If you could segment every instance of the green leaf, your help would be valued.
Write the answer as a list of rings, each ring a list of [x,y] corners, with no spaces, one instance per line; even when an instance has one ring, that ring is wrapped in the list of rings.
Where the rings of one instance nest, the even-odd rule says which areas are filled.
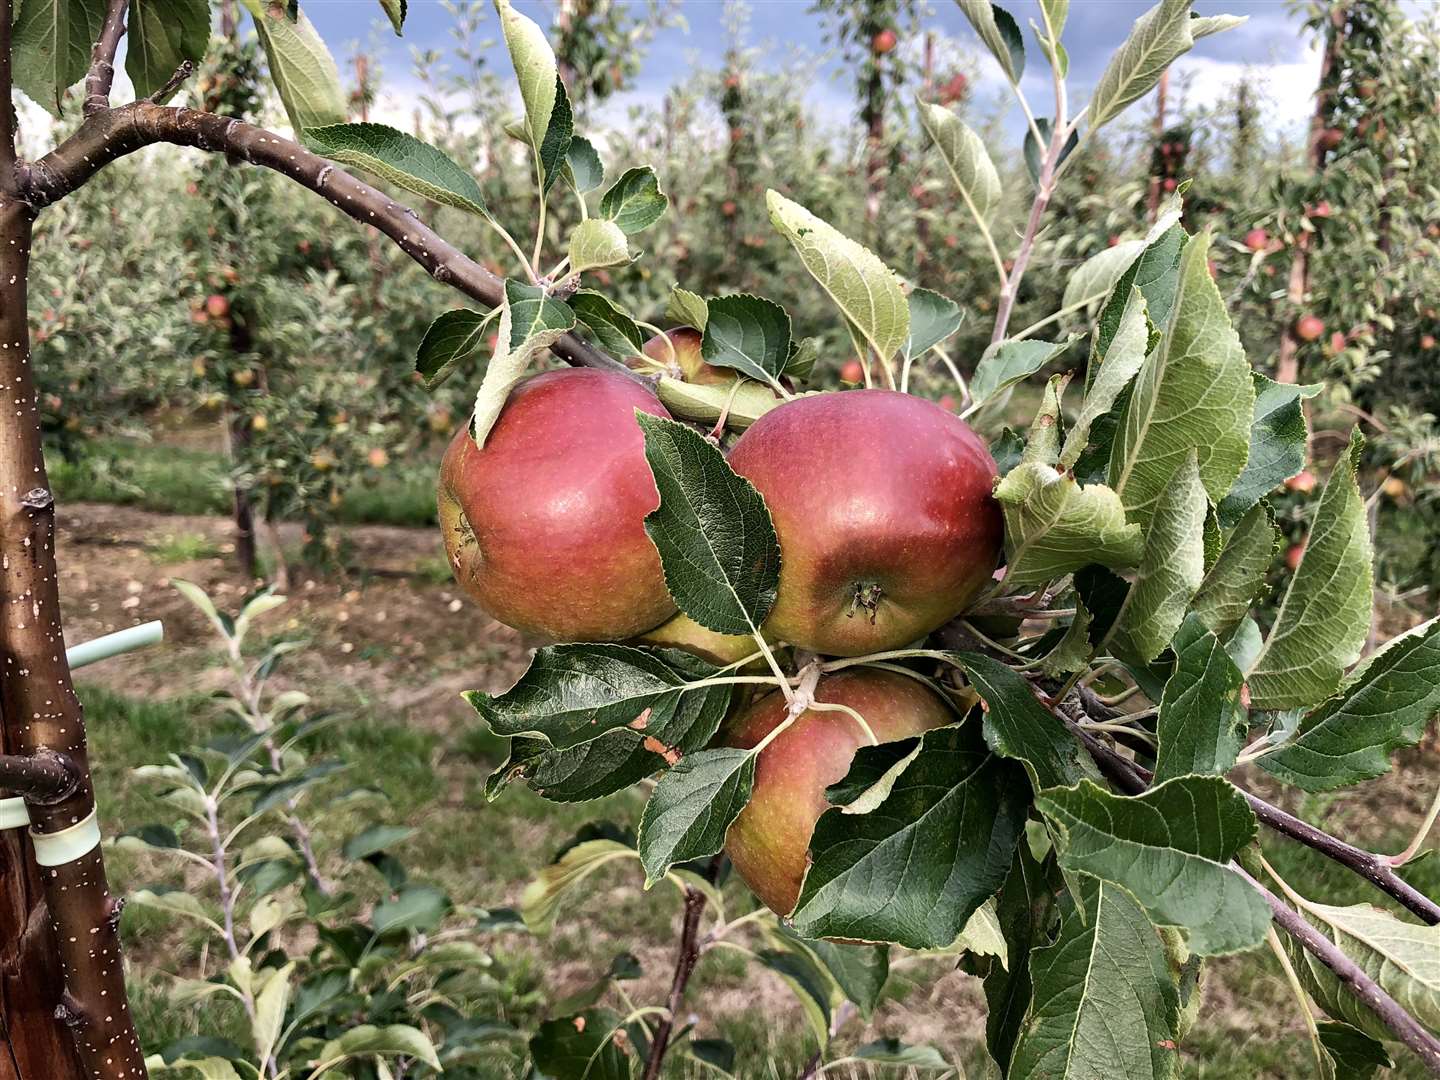
[[[752,634],[763,623],[775,601],[780,563],[778,540],[764,500],[749,481],[733,473],[720,450],[690,428],[672,420],[636,414],[645,436],[646,457],[660,494],[660,505],[645,518],[645,528],[660,555],[668,590],[683,613],[710,630],[731,635]]]
[[[589,218],[577,224],[569,239],[570,272],[578,274],[591,269],[622,265],[632,260],[626,235],[616,223],[602,218]]]
[[[1013,84],[1018,84],[1024,71],[1025,57],[1023,39],[1014,18],[1005,10],[987,0],[957,0],[959,6],[991,53],[999,63],[1008,80]]]
[[[607,1010],[591,1009],[577,1015],[552,1019],[542,1024],[528,1044],[535,1068],[554,1080],[630,1080],[633,1074],[631,1057],[614,1037],[622,1027],[621,1018]]]
[[[981,137],[970,128],[951,110],[943,106],[924,103],[917,96],[916,103],[921,124],[938,149],[950,175],[971,213],[977,220],[989,223],[1003,195],[1000,178]]]
[[[286,110],[292,130],[299,138],[310,128],[345,124],[346,108],[337,68],[323,41],[306,15],[297,9],[291,12],[260,0],[242,0],[252,17],[256,30],[266,54],[269,70]]]
[[[1279,537],[1270,508],[1258,504],[1244,516],[1227,539],[1219,557],[1207,572],[1192,603],[1192,609],[1204,624],[1218,635],[1229,635],[1246,616],[1265,587],[1265,578],[1279,545]]]
[[[431,1040],[419,1029],[410,1025],[396,1024],[382,1027],[368,1024],[351,1028],[339,1037],[328,1042],[317,1056],[320,1061],[329,1061],[339,1058],[370,1057],[407,1057],[423,1063],[437,1072],[441,1071],[441,1065]]]
[[[1337,1069],[1337,1074],[1348,1080],[1371,1080],[1379,1070],[1393,1069],[1394,1064],[1383,1044],[1346,1024],[1335,1022],[1323,1022],[1317,1025],[1320,1042]]]
[[[1088,442],[1092,425],[1111,410],[1120,395],[1139,372],[1149,348],[1149,320],[1143,294],[1133,284],[1108,348],[1102,357],[1094,348],[1087,376],[1087,387],[1081,409],[1067,435],[1058,459],[1060,468],[1071,469],[1079,459]]]
[[[408,0],[380,0],[380,5],[389,19],[396,36],[402,36],[403,30],[403,25],[408,13]]]
[[[1062,342],[1049,342],[1032,340],[1006,341],[988,346],[976,367],[969,389],[973,405],[980,405],[1001,391],[1022,381],[1065,353],[1079,336],[1071,335]]]
[[[1217,288],[1208,271],[1209,236],[1192,237],[1181,258],[1178,290],[1160,343],[1143,363],[1113,444],[1109,482],[1123,500],[1129,517],[1147,525],[1166,487],[1192,450],[1198,455],[1199,476],[1211,503],[1222,499],[1244,467],[1249,452],[1249,427],[1254,398],[1250,368]]]
[[[565,896],[603,866],[622,860],[638,858],[633,847],[613,839],[602,838],[582,841],[568,848],[551,864],[543,868],[524,890],[520,904],[521,915],[527,928],[534,934],[545,934],[552,928],[561,903]]]
[[[604,166],[592,143],[587,139],[581,136],[572,135],[566,154],[567,177],[573,188],[579,193],[584,194],[598,189],[604,181]]]
[[[1369,634],[1372,606],[1371,548],[1365,510],[1356,475],[1364,443],[1357,430],[1352,436],[1348,452],[1335,465],[1318,502],[1311,534],[1300,564],[1281,603],[1270,635],[1247,675],[1253,709],[1276,710],[1310,706],[1335,693],[1344,672],[1359,656]]]
[[[768,189],[766,199],[771,224],[792,244],[803,264],[885,364],[898,353],[909,339],[909,307],[898,277],[871,251],[847,237],[802,206]]]
[[[66,90],[85,76],[89,66],[91,47],[101,31],[106,9],[104,0],[32,0],[14,6],[12,37],[12,72],[15,85],[56,117],[60,115],[60,100]]]
[[[1050,678],[1058,678],[1084,669],[1096,650],[1090,639],[1091,614],[1078,595],[1076,601],[1076,613],[1064,634],[1045,656],[1039,669]]]
[[[1104,249],[1087,259],[1070,273],[1061,303],[1062,307],[1069,308],[1080,304],[1090,298],[1098,296],[1103,300],[1108,297],[1116,284],[1148,246],[1144,239],[1124,241]]]
[[[913,948],[941,948],[956,940],[971,916],[1002,883],[1023,829],[1028,802],[1018,768],[988,752],[976,724],[935,729],[923,735],[920,748],[874,811],[858,815],[831,807],[818,819],[810,845],[811,859],[791,921],[797,932],[805,936],[891,942]],[[872,747],[862,747],[855,756],[861,769]]]
[[[914,1068],[947,1070],[953,1068],[939,1051],[928,1045],[906,1044],[895,1038],[883,1038],[860,1045],[848,1056],[848,1060],[860,1061],[881,1065],[890,1065]]]
[[[254,1014],[251,1021],[257,1059],[263,1062],[271,1057],[280,1037],[292,990],[291,979],[297,963],[292,961],[279,968],[263,969],[255,975],[257,986],[254,1001]]]
[[[493,774],[486,784],[488,798],[494,799],[503,785],[521,775],[538,794],[553,802],[587,801],[609,795],[661,770],[673,756],[687,754],[706,746],[729,710],[733,689],[730,685],[715,685],[684,692],[677,701],[667,697],[649,711],[642,729],[629,726],[613,729],[596,740],[558,751],[541,739],[518,737],[511,740],[510,759]],[[716,670],[683,652],[669,650],[661,654],[676,670],[702,678]]]
[[[473,690],[464,697],[498,735],[539,737],[555,749],[574,747],[631,724],[649,710],[646,726],[663,724],[671,718],[690,678],[655,651],[617,644],[585,643],[550,646],[537,650],[526,673],[509,689],[496,697]]]
[[[796,942],[807,950],[834,980],[846,998],[854,1004],[862,1018],[869,1019],[878,1003],[889,973],[889,950],[882,946],[877,946],[795,938]],[[791,933],[782,926],[782,933]]]
[[[749,750],[716,748],[687,755],[661,777],[643,811],[638,832],[638,849],[645,868],[647,889],[662,878],[673,864],[713,855],[723,847],[727,830],[749,801],[754,783],[756,754]]]
[[[1033,994],[1032,964],[1036,948],[1049,940],[1055,895],[1046,874],[1026,843],[1017,846],[1011,869],[996,901],[995,913],[1005,945],[1008,963],[990,965],[983,982],[987,1006],[986,1047],[1003,1074],[1008,1070],[1015,1046],[1028,1016]]]
[[[1219,777],[1184,777],[1168,781],[1134,797],[1113,795],[1089,780],[1069,789],[1051,789],[1038,794],[1035,804],[1050,822],[1061,866],[1124,887],[1158,926],[1174,926],[1184,932],[1191,950],[1200,955],[1219,955],[1251,948],[1263,941],[1271,919],[1268,904],[1227,865],[1255,837],[1255,816],[1239,791]]]
[[[489,216],[480,187],[471,174],[438,149],[402,131],[376,123],[341,124],[307,129],[303,136],[304,143],[316,153],[338,163],[363,169],[383,180],[435,202],[484,217]]]
[[[1389,643],[1354,674],[1342,693],[1302,720],[1296,733],[1276,750],[1259,759],[1258,764],[1281,779],[1310,791],[1323,791],[1372,779],[1390,771],[1390,754],[1399,747],[1417,744],[1440,708],[1440,619],[1433,619]]]
[[[210,20],[209,5],[203,0],[133,0],[129,5],[125,67],[137,97],[147,97],[157,92],[176,72],[186,60],[199,63],[209,46]]]
[[[505,283],[505,300],[501,310],[496,346],[476,396],[470,427],[472,437],[478,446],[482,447],[512,390],[523,378],[534,355],[552,344],[575,327],[575,314],[567,305],[546,295],[543,289],[507,279]]]
[[[924,288],[913,288],[907,298],[909,317],[909,337],[903,351],[907,359],[917,359],[955,333],[962,324],[964,316],[958,304],[943,295]]]
[[[592,290],[580,289],[567,301],[580,324],[584,325],[599,346],[612,355],[622,358],[642,355],[644,336],[631,315],[616,303],[600,293]]]
[[[373,826],[350,838],[343,844],[342,853],[347,860],[358,861],[386,850],[411,838],[418,831],[413,827],[377,825]]]
[[[673,284],[666,309],[666,318],[674,323],[691,326],[703,333],[708,319],[708,305],[705,297]]]
[[[1146,914],[1122,888],[1102,881],[1088,883],[1077,900],[1086,910],[1071,909],[1064,917],[1055,943],[1036,949],[1030,959],[1035,999],[1006,1074],[1012,1080],[1076,1080],[1099,1077],[1123,1077],[1129,1080],[1169,1080],[1178,1069],[1179,996],[1170,973],[1162,943]]]
[[[764,950],[759,955],[760,962],[784,981],[800,1002],[811,1032],[822,1049],[828,1044],[831,1019],[829,983],[824,973],[809,953],[786,942],[785,950]]]
[[[1045,117],[1037,117],[1034,125],[1039,132],[1043,142],[1036,141],[1034,132],[1027,127],[1024,138],[1023,155],[1028,173],[1033,183],[1038,183],[1043,160],[1048,155],[1052,132],[1052,121]],[[1063,163],[1078,145],[1078,131],[1072,131],[1061,151],[1056,164]]]
[[[751,295],[733,295],[708,299],[706,324],[703,332],[702,355],[705,361],[716,366],[732,368],[758,381],[776,384],[790,355],[791,339],[791,321],[784,308],[770,300]]]
[[[1092,130],[1097,129],[1115,118],[1129,105],[1155,87],[1165,69],[1177,58],[1190,50],[1194,42],[1190,14],[1191,0],[1163,0],[1136,20],[1128,39],[1111,58],[1097,85],[1090,102],[1089,122]]]
[[[1040,0],[1041,6],[1045,21],[1051,35],[1058,41],[1062,34],[1068,15],[1070,0]]]
[[[1440,925],[1420,925],[1402,920],[1368,903],[1340,907],[1307,902],[1302,909],[1308,920],[1316,926],[1420,1024],[1432,1032],[1440,1031]],[[1304,985],[1327,1013],[1377,1039],[1390,1040],[1395,1036],[1377,1015],[1327,968],[1292,943],[1288,950]]]
[[[222,932],[220,926],[211,918],[209,913],[198,898],[184,891],[161,886],[138,889],[129,896],[129,902],[141,907],[146,907],[189,918],[213,928],[218,933]]]
[[[727,427],[738,430],[746,429],[761,416],[784,403],[767,385],[747,379],[737,380],[738,385],[690,383],[662,375],[657,385],[657,395],[672,415],[684,419],[708,423],[715,423],[723,413]]]
[[[984,730],[986,742],[996,753],[1022,761],[1035,790],[1072,784],[1083,777],[1098,775],[1088,757],[1081,755],[1079,744],[1065,729],[1061,720],[1041,704],[1030,685],[1023,677],[1004,664],[979,654],[962,652],[955,654],[985,706]]]
[[[1308,434],[1301,401],[1320,392],[1321,385],[1301,386],[1277,383],[1257,373],[1253,373],[1256,394],[1250,440],[1249,455],[1244,470],[1217,507],[1219,524],[1226,528],[1233,526],[1264,496],[1301,470],[1305,464]]]
[[[555,107],[558,84],[558,66],[553,52],[542,29],[533,21],[516,10],[508,0],[494,0],[505,42],[510,56],[525,109],[525,128],[529,143],[538,162]]]
[[[1181,261],[1189,237],[1181,226],[1174,225],[1149,242],[1145,250],[1118,279],[1097,321],[1094,353],[1102,358],[1107,354],[1131,301],[1131,288],[1138,288],[1144,298],[1149,318],[1154,325],[1164,326],[1168,323],[1179,287]]]
[[[1119,497],[1105,485],[1080,486],[1071,474],[1036,460],[1016,465],[996,487],[995,496],[1004,511],[1007,558],[1006,587],[1022,589],[1039,585],[1093,563],[1119,568],[1133,567],[1141,556],[1142,538],[1139,525],[1127,523]]]
[[[725,1076],[734,1076],[736,1049],[732,1043],[719,1039],[690,1039],[682,1049],[692,1059]]]
[[[552,115],[539,149],[539,159],[542,178],[542,194],[548,194],[555,184],[568,171],[568,151],[573,138],[573,117],[567,91],[557,74]]]
[[[1239,702],[1243,676],[1216,636],[1193,614],[1184,623],[1172,644],[1177,658],[1175,672],[1165,685],[1157,720],[1158,747],[1154,772],[1154,783],[1189,774],[1225,774],[1234,766],[1246,734],[1246,716]]]
[[[1204,577],[1204,523],[1208,505],[1197,465],[1196,453],[1190,452],[1162,490],[1151,516],[1138,571],[1115,628],[1115,641],[1121,656],[1137,658],[1141,663],[1148,663],[1163,651],[1177,631]]]
[[[485,316],[467,309],[456,309],[443,313],[431,323],[417,349],[416,358],[416,370],[422,377],[427,390],[435,390],[453,373],[457,365],[479,351],[484,341],[484,331],[490,320]]]
[[[633,235],[651,226],[663,215],[668,205],[668,196],[660,190],[656,174],[649,166],[628,169],[602,197],[600,205],[600,215],[614,221],[626,235]]]
[[[378,936],[399,930],[430,931],[437,927],[451,906],[448,896],[440,889],[427,885],[408,885],[394,896],[377,904],[371,913],[371,927]]]

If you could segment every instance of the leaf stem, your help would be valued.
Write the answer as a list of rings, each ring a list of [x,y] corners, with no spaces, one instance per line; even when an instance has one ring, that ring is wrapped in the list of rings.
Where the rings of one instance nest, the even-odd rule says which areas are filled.
[[[1013,341],[1023,340],[1052,322],[1057,321],[1067,315],[1084,308],[1095,302],[1103,300],[1108,296],[1108,292],[1100,292],[1061,308],[1052,314],[1030,325],[1011,337]]]
[[[1426,816],[1409,845],[1399,854],[1391,856],[1379,856],[1383,861],[1394,867],[1400,867],[1415,858],[1428,835],[1440,817],[1440,787],[1437,787],[1435,796]]]
[[[878,745],[880,741],[864,717],[856,710],[849,706],[838,703],[817,701],[812,701],[808,707],[808,711],[836,711],[845,713],[853,719],[861,729],[871,745]]]

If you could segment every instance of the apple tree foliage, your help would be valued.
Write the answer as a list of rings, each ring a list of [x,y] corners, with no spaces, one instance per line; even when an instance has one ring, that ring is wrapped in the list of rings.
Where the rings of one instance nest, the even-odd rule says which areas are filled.
[[[1417,743],[1440,704],[1440,622],[1425,623],[1363,658],[1372,616],[1372,559],[1357,434],[1328,469],[1307,549],[1271,618],[1254,617],[1277,545],[1267,496],[1306,463],[1305,387],[1279,385],[1253,369],[1209,269],[1212,236],[1184,229],[1180,189],[1144,239],[1081,262],[1064,287],[1087,332],[1048,340],[1010,327],[1026,271],[1065,175],[1196,39],[1234,27],[1238,19],[1192,12],[1189,0],[1162,0],[1138,20],[1080,111],[1068,110],[1067,0],[1040,0],[1028,36],[1012,13],[984,0],[959,0],[963,12],[1025,105],[1032,212],[1010,259],[991,212],[1000,192],[987,145],[951,110],[917,102],[935,154],[997,273],[997,296],[946,296],[908,283],[839,225],[773,188],[762,200],[767,221],[824,296],[871,383],[905,391],[939,357],[968,314],[996,312],[988,346],[956,388],[975,423],[993,422],[1019,382],[1087,353],[1084,376],[1053,375],[1027,435],[1004,430],[993,443],[1007,536],[1003,571],[971,610],[924,642],[877,657],[802,656],[759,633],[776,598],[781,552],[765,502],[724,460],[730,432],[799,393],[816,355],[784,307],[750,292],[671,289],[669,318],[703,330],[705,360],[740,373],[733,387],[690,385],[640,351],[650,324],[593,284],[638,260],[647,233],[674,207],[651,167],[612,168],[580,129],[556,57],[539,26],[504,0],[495,3],[523,109],[505,131],[528,152],[535,231],[517,237],[470,173],[440,149],[384,124],[347,124],[334,63],[301,10],[246,1],[296,138],[321,157],[463,214],[502,242],[509,273],[492,306],[437,312],[415,356],[420,379],[475,386],[471,436],[482,444],[510,390],[550,348],[586,362],[626,361],[651,377],[676,420],[640,420],[660,502],[646,523],[677,607],[706,630],[752,637],[770,675],[754,676],[671,651],[611,643],[547,645],[508,692],[468,698],[511,749],[488,792],[522,780],[548,799],[580,802],[653,780],[636,832],[592,829],[541,872],[522,900],[522,919],[543,932],[567,895],[604,864],[637,862],[647,885],[674,885],[686,911],[670,1001],[617,1013],[599,1003],[632,969],[625,959],[527,1041],[535,1071],[558,1079],[655,1075],[670,1051],[728,1072],[735,1049],[675,1027],[695,958],[745,924],[756,961],[795,990],[821,1067],[843,1061],[949,1069],[934,1049],[879,1039],[837,1059],[829,1045],[848,1017],[872,1012],[900,949],[952,954],[985,986],[988,1054],[1008,1077],[1176,1076],[1207,960],[1268,946],[1294,990],[1318,1076],[1372,1076],[1403,1050],[1440,1073],[1440,908],[1393,873],[1422,846],[1382,860],[1287,816],[1239,786],[1246,765],[1305,792],[1333,791],[1386,773],[1395,750]],[[860,749],[816,828],[796,908],[777,919],[756,907],[730,919],[718,883],[726,831],[751,797],[759,752],[710,745],[732,705],[757,678],[801,699],[824,672],[883,662],[929,682],[954,705],[954,722],[906,742]],[[247,1002],[254,1053],[206,1043],[197,1065],[151,1058],[153,1071],[278,1076],[277,1052],[335,992],[351,1008],[361,980],[431,956],[425,936],[450,901],[409,885],[387,850],[404,837],[381,833],[355,838],[350,857],[371,860],[392,891],[363,922],[321,942],[321,958],[337,953],[335,980],[298,984],[288,957],[253,971],[247,956],[299,908],[266,895],[250,911],[249,935],[218,929],[233,958],[225,975],[194,989]],[[64,0],[26,2],[14,27],[16,83],[49,108],[83,75],[92,12]],[[437,1072],[446,1046],[481,1038],[455,1010],[428,1009],[421,1025],[364,1025],[296,1051],[327,1070],[359,1057],[380,1076],[400,1057],[408,1076]],[[200,764],[182,760],[158,773],[179,806],[213,817],[240,777],[274,810],[309,779],[283,760],[251,769],[263,740]],[[1265,860],[1255,841],[1264,823],[1358,870],[1407,909],[1338,905],[1298,894]],[[148,3],[131,8],[132,79],[141,94],[165,93],[171,72],[203,51],[204,4],[175,0],[175,35],[155,34]],[[1049,68],[1056,93],[1051,115],[1037,115],[1020,89],[1027,64]],[[577,209],[557,246],[546,224],[554,201]],[[152,890],[153,905],[193,916],[199,904]],[[381,0],[398,30],[404,0]]]

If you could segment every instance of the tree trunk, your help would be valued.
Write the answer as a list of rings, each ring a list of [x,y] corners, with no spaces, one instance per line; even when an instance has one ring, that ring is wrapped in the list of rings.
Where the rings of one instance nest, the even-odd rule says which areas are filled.
[[[82,709],[71,682],[62,633],[55,549],[54,502],[44,464],[35,387],[28,349],[27,285],[34,212],[8,190],[0,189],[0,395],[19,406],[0,415],[0,594],[0,706],[4,719],[4,750],[31,757],[44,749],[63,756],[76,781],[72,790],[53,800],[28,799],[32,841],[9,829],[2,848],[6,871],[0,917],[10,949],[3,982],[8,1057],[20,1080],[134,1080],[147,1074],[129,1011],[118,929],[120,903],[108,893],[89,771]],[[16,177],[12,158],[0,181],[8,189]],[[73,1044],[70,1052],[54,1048],[61,1040]],[[9,10],[0,10],[0,20],[9,28]],[[8,55],[8,41],[0,41],[0,51]],[[8,112],[8,91],[0,99]]]
[[[875,52],[872,42],[881,29],[872,14],[866,20],[865,43],[871,50],[870,73],[866,84],[863,117],[867,130],[866,201],[865,205],[866,219],[871,241],[878,254],[884,256],[882,237],[878,223],[887,170],[886,166],[884,108],[884,86],[881,65],[883,56]]]
[[[1168,66],[1161,74],[1156,90],[1156,109],[1153,124],[1154,147],[1158,154],[1164,135],[1170,70]],[[1150,176],[1148,195],[1148,218],[1152,223],[1157,219],[1161,198],[1162,178],[1159,174]]]

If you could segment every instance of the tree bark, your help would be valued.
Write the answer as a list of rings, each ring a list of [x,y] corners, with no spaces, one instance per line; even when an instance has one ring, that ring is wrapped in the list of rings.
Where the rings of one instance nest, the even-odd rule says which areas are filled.
[[[117,1080],[146,1076],[143,1055],[130,1018],[118,930],[119,903],[108,891],[98,833],[64,852],[56,849],[55,833],[89,838],[95,807],[87,760],[82,708],[72,686],[62,634],[55,552],[54,505],[43,458],[35,385],[28,350],[27,283],[34,210],[9,191],[0,195],[0,396],[14,404],[0,419],[0,591],[0,709],[5,717],[4,746],[7,753],[33,756],[49,750],[67,757],[78,780],[72,793],[56,801],[27,800],[35,842],[6,841],[5,853],[11,869],[21,862],[33,876],[36,861],[57,863],[39,868],[39,892],[32,891],[34,876],[27,877],[22,900],[7,877],[7,915],[18,920],[7,940],[20,942],[15,975],[5,979],[7,1021],[14,1014],[21,1040],[68,1038],[75,1048],[22,1078]],[[11,1035],[12,1057],[20,1043]]]

